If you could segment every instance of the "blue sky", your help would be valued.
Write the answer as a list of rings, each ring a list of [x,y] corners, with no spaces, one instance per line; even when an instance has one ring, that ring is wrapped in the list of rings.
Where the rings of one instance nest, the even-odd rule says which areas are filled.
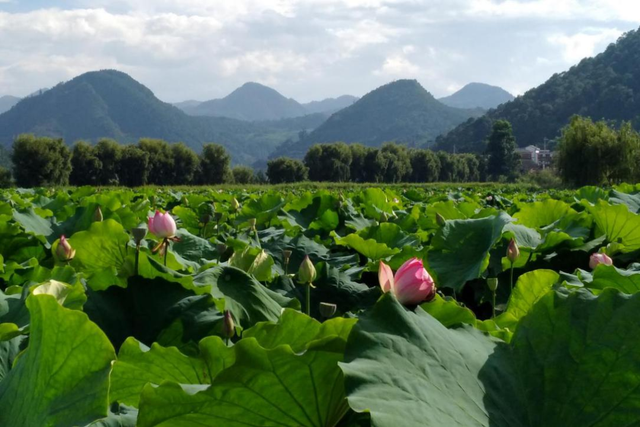
[[[500,86],[518,95],[542,83],[554,73],[564,71],[584,57],[599,53],[624,32],[640,27],[640,2],[633,0],[200,0],[75,0],[41,1],[0,0],[0,94],[23,96],[42,87],[49,87],[90,70],[114,68],[128,73],[154,91],[159,98],[171,102],[189,99],[204,100],[224,96],[245,82],[255,81],[272,86],[286,96],[305,101],[346,94],[361,95],[383,84],[401,78],[416,79],[436,96],[444,96],[475,80]]]

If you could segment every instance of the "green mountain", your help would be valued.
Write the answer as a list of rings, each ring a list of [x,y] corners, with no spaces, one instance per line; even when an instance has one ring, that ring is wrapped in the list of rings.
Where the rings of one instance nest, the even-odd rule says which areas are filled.
[[[0,114],[4,113],[10,109],[20,101],[20,98],[12,96],[7,95],[5,96],[1,96],[0,99]]]
[[[329,119],[303,139],[295,143],[289,143],[279,148],[272,156],[283,155],[302,157],[313,144],[340,141],[351,143],[357,142],[372,146],[378,146],[388,141],[418,145],[427,144],[437,136],[479,113],[475,111],[458,109],[447,106],[439,102],[415,80],[399,80],[383,86],[369,93],[352,105],[332,115]]]
[[[160,138],[172,142],[182,141],[198,152],[204,143],[215,142],[224,145],[230,152],[235,162],[249,164],[268,157],[271,152],[284,141],[298,134],[300,123],[293,123],[289,126],[276,124],[257,124],[226,118],[189,116],[179,109],[156,98],[150,90],[124,73],[112,70],[106,70],[83,74],[66,83],[62,83],[38,96],[26,98],[0,116],[0,144],[8,147],[19,133],[33,133],[44,136],[63,137],[68,144],[80,139],[93,141],[105,137],[112,138],[123,143],[134,142],[143,137]]]
[[[512,101],[502,105],[476,120],[469,120],[439,139],[436,144],[440,148],[451,150],[455,146],[458,151],[478,152],[484,149],[483,142],[488,135],[494,120],[505,119],[512,123],[515,137],[519,146],[542,145],[546,139],[551,140],[559,136],[561,130],[569,121],[571,117],[576,114],[589,117],[595,120],[604,119],[616,122],[631,121],[635,127],[640,126],[640,31],[631,31],[620,38],[615,44],[611,44],[604,52],[592,58],[584,59],[578,64],[567,71],[554,75],[546,82]]]
[[[319,101],[313,101],[302,105],[309,114],[319,113],[323,113],[332,114],[353,104],[359,99],[354,96],[348,95],[344,95],[337,98],[329,98]]]
[[[451,107],[472,109],[475,108],[481,108],[486,110],[498,107],[499,105],[514,99],[513,95],[499,87],[481,83],[469,83],[461,89],[453,94],[439,99],[439,101]]]
[[[261,84],[249,82],[243,85],[224,98],[207,101],[193,107],[183,108],[187,113],[196,116],[226,117],[240,120],[251,121],[280,120],[279,119],[303,116],[308,113],[303,106],[295,100],[285,97],[275,90]]]

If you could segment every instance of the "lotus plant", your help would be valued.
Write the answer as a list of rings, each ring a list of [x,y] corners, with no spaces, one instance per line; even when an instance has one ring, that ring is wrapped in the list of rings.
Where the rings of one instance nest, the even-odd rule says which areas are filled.
[[[507,248],[506,258],[510,261],[511,265],[510,272],[510,285],[512,290],[514,283],[513,280],[514,264],[520,255],[520,251],[515,239],[512,238]]]
[[[156,210],[155,217],[148,217],[148,225],[149,231],[161,240],[153,250],[153,252],[160,252],[161,255],[164,255],[164,264],[166,267],[167,259],[167,250],[169,245],[169,241],[180,241],[175,235],[177,231],[177,227],[175,221],[169,213],[162,213]]]
[[[601,264],[609,266],[613,265],[613,261],[612,260],[607,254],[603,253],[595,253],[590,256],[589,265],[589,266],[592,270],[594,269],[599,265]]]
[[[384,293],[390,292],[394,294],[398,301],[405,306],[415,305],[432,300],[435,296],[436,288],[434,281],[430,275],[424,267],[423,262],[417,258],[413,258],[404,263],[397,271],[394,277],[392,270],[388,265],[381,261],[380,262],[378,275],[380,287]]]
[[[298,279],[301,284],[307,285],[306,293],[307,305],[307,315],[311,316],[310,315],[311,299],[310,297],[311,289],[313,287],[313,281],[317,278],[317,273],[315,267],[313,263],[310,259],[308,255],[305,255],[298,272]]]
[[[68,262],[72,260],[75,256],[76,250],[72,248],[68,241],[63,234],[60,238],[58,245],[56,249],[56,254],[59,259],[64,262]]]

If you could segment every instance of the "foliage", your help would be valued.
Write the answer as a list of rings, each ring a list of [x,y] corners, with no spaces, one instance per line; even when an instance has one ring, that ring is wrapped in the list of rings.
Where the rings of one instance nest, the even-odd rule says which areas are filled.
[[[304,181],[308,178],[308,168],[299,160],[282,157],[268,161],[267,174],[270,183],[274,184],[285,183],[290,183]]]
[[[513,137],[511,124],[504,120],[498,120],[493,125],[492,131],[488,138],[486,153],[488,156],[487,173],[495,179],[499,177],[505,177],[512,182],[517,174],[520,163],[520,159],[515,150],[517,146],[515,138]]]
[[[53,186],[68,185],[71,171],[71,152],[61,139],[56,139],[41,137],[36,137],[32,135],[20,135],[14,140],[12,158],[16,183],[19,187]]]
[[[215,144],[205,144],[200,157],[200,184],[220,184],[229,181],[232,176],[230,168],[230,157],[222,145]]]
[[[232,169],[233,178],[233,182],[237,184],[252,184],[256,180],[253,169],[247,166],[237,166]]]

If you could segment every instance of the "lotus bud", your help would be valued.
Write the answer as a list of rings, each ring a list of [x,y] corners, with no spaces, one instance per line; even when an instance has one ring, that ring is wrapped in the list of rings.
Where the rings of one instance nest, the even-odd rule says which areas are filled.
[[[292,254],[292,251],[290,250],[283,250],[282,255],[283,253],[283,258],[285,262],[288,262]]]
[[[131,230],[136,246],[140,246],[141,242],[143,241],[147,234],[147,229],[143,227],[136,227]]]
[[[393,273],[391,269],[388,265],[381,261],[380,260],[378,274],[379,284],[383,292],[383,293],[387,293],[393,288],[394,284],[394,278]]]
[[[487,280],[487,284],[490,290],[495,293],[498,287],[498,279],[496,278],[488,278]]]
[[[437,213],[436,214],[436,222],[439,226],[443,227],[442,226],[446,225],[446,221],[444,217],[441,214]]]
[[[400,303],[404,305],[415,305],[423,302],[432,300],[435,296],[436,288],[434,281],[424,267],[423,262],[417,258],[413,258],[404,263],[397,271],[391,289]]]
[[[256,218],[252,218],[248,220],[248,225],[251,230],[255,230],[256,226]]]
[[[176,224],[174,220],[169,213],[161,213],[158,211],[156,211],[155,216],[148,218],[148,225],[149,231],[157,237],[162,239],[165,238],[170,238],[175,236],[177,229]]]
[[[517,260],[520,255],[520,251],[515,239],[512,238],[508,246],[507,251],[507,258],[512,264]]]
[[[236,198],[233,198],[231,202],[231,207],[233,211],[237,211],[240,207],[240,204]]]
[[[609,266],[613,265],[613,261],[612,260],[607,254],[603,253],[595,253],[590,256],[589,267],[594,270],[597,266],[601,264]]]
[[[227,251],[228,247],[227,245],[220,243],[221,244],[217,244],[216,247],[217,252],[222,255],[223,254]]]
[[[102,222],[104,218],[103,215],[102,211],[100,206],[98,205],[95,210],[93,218],[94,222]]]
[[[223,329],[223,336],[228,339],[234,338],[235,334],[235,324],[232,316],[229,310],[225,310],[224,314]]]
[[[317,273],[315,268],[313,264],[308,255],[306,255],[300,266],[298,273],[298,278],[300,283],[305,284],[312,284],[317,277]]]
[[[187,207],[189,206],[189,202],[186,196],[183,196],[181,199],[181,203],[182,205]]]
[[[71,246],[64,235],[62,235],[56,250],[56,255],[60,260],[65,262],[70,261],[75,257],[76,251]]]
[[[330,318],[336,313],[337,309],[337,305],[329,303],[321,302],[319,306],[319,311],[322,317],[326,318]]]

